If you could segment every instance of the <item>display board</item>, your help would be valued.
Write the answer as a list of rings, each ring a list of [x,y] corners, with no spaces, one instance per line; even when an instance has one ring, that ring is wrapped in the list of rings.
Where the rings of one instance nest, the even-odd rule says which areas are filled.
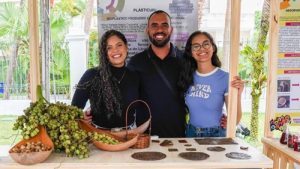
[[[279,25],[279,34],[278,53],[277,76],[277,83],[276,112],[275,117],[286,117],[290,116],[291,120],[291,125],[300,125],[300,0],[283,0],[280,2]]]
[[[191,33],[198,29],[197,4],[197,0],[151,0],[151,4],[148,0],[137,0],[101,0],[97,6],[98,20],[98,30],[100,35],[106,31],[110,29],[118,30],[124,33],[129,43],[129,56],[132,56],[148,47],[149,44],[147,35],[145,33],[145,29],[147,25],[147,20],[149,15],[153,12],[157,10],[163,10],[170,14],[172,19],[173,33],[171,40],[177,46],[182,50],[189,35]]]

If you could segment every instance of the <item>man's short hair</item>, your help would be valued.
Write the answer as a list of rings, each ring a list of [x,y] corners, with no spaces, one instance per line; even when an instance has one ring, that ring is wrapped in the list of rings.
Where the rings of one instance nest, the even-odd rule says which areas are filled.
[[[171,23],[171,19],[170,15],[166,12],[162,10],[157,10],[153,12],[153,14],[152,12],[148,18],[148,23],[149,25],[149,21],[151,17],[155,14],[158,14],[163,13],[167,15],[170,21],[170,25]]]

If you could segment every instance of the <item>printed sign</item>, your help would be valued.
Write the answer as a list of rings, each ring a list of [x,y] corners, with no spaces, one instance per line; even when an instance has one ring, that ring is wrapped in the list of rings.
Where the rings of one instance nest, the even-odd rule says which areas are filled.
[[[171,40],[175,45],[181,49],[183,49],[189,35],[191,33],[198,29],[197,16],[197,0],[151,0],[151,4],[148,0],[101,0],[97,8],[98,17],[100,18],[100,22],[98,24],[98,28],[100,35],[106,31],[110,29],[114,29],[120,31],[125,34],[128,41],[129,51],[129,56],[132,56],[137,53],[142,51],[147,48],[149,44],[145,29],[147,25],[148,16],[153,12],[157,10],[163,10],[170,14],[173,28],[174,28],[173,33]]]
[[[282,0],[280,4],[280,15],[279,22],[280,26],[279,33],[279,48],[278,59],[277,86],[277,94],[276,117],[280,117],[284,115],[289,115],[291,118],[291,125],[300,125],[300,44],[300,0]]]

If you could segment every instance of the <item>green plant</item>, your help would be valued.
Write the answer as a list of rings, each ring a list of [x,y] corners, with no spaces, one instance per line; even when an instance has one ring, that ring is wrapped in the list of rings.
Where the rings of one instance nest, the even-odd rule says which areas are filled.
[[[9,90],[14,82],[22,81],[22,76],[15,71],[17,63],[18,57],[25,47],[28,43],[28,30],[27,13],[26,8],[27,10],[26,4],[24,4],[24,0],[21,0],[17,6],[16,3],[10,2],[0,3],[0,41],[4,43],[1,46],[1,50],[7,52],[7,56],[8,60],[5,78],[5,87],[6,89],[4,93],[4,99],[9,99],[9,94],[10,96]],[[27,71],[24,75],[27,76]],[[23,53],[25,55],[29,53]]]
[[[265,58],[264,56],[265,52],[268,48],[266,41],[268,33],[269,28],[270,8],[270,0],[264,0],[263,6],[261,14],[261,18],[257,13],[256,18],[256,29],[258,24],[258,18],[260,18],[260,23],[258,32],[258,36],[257,41],[255,45],[257,47],[253,48],[247,44],[241,52],[241,54],[245,56],[251,64],[251,68],[250,77],[252,92],[251,90],[252,102],[252,109],[250,131],[251,131],[250,138],[253,142],[258,142],[258,117],[259,103],[260,97],[262,93],[262,89],[265,87],[267,78],[266,77]]]
[[[267,51],[267,46],[259,45],[257,49],[258,50],[255,50],[247,44],[241,52],[242,55],[246,57],[251,64],[251,68],[249,73],[250,77],[252,92],[251,90],[252,102],[252,106],[251,127],[251,135],[250,135],[252,140],[257,140],[258,132],[258,120],[259,100],[262,93],[262,89],[266,86],[266,74],[264,62],[264,58],[263,54],[266,49]]]
[[[88,64],[88,68],[90,68],[98,66],[99,62],[98,49],[98,35],[97,31],[92,31],[91,33],[90,31],[89,42],[89,53]]]
[[[58,2],[55,6],[51,11],[50,22],[51,20],[51,27],[52,49],[52,54],[51,63],[52,61],[50,72],[51,93],[60,94],[66,94],[60,90],[56,90],[58,86],[69,86],[70,81],[70,72],[69,65],[70,63],[68,50],[67,45],[64,41],[65,36],[71,23],[72,17],[79,15],[82,11],[83,5],[80,0],[72,1],[69,0],[65,1]],[[69,93],[69,87],[65,88]]]
[[[24,140],[26,140],[35,136],[39,133],[39,125],[46,127],[48,134],[53,142],[55,150],[59,152],[64,151],[68,157],[77,156],[81,159],[82,158],[87,158],[89,155],[88,143],[89,139],[88,132],[80,128],[78,120],[83,119],[83,115],[82,110],[74,106],[67,105],[64,103],[57,102],[55,103],[49,103],[42,95],[42,91],[41,86],[37,85],[37,102],[31,103],[29,107],[24,110],[24,115],[18,116],[14,125],[13,130],[20,130]]]
[[[13,84],[19,84],[23,85],[28,83],[29,59],[28,23],[27,7],[23,0],[21,0],[20,4],[13,2],[0,3],[0,50],[6,54],[5,59],[0,61],[3,72],[0,72],[0,82],[4,82],[7,83],[7,76],[12,78],[8,80]],[[51,7],[50,20],[52,48],[50,70],[51,74],[50,84],[58,84],[64,86],[68,86],[70,81],[69,59],[69,55],[66,43],[64,42],[65,36],[67,33],[73,17],[80,15],[84,12],[85,6],[85,0],[66,0],[57,2],[52,9]],[[90,44],[91,64],[93,66],[97,65],[97,39],[97,35],[92,34],[92,40]],[[16,46],[15,51],[15,58],[10,59],[14,52],[9,53],[14,45]],[[10,64],[11,60],[16,62],[16,64]],[[6,72],[12,72],[9,74]],[[67,89],[69,92],[69,86]],[[14,96],[14,93],[10,94]]]
[[[82,14],[82,13],[85,8],[85,1],[81,0],[63,0],[65,1],[60,1],[60,2],[56,4],[56,8],[57,7],[63,11],[67,13],[72,17],[78,16],[78,15]]]

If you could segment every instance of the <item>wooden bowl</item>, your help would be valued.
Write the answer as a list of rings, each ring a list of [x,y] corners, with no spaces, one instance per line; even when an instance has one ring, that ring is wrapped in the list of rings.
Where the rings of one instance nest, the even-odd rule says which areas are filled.
[[[81,128],[89,132],[95,132],[109,136],[119,141],[119,143],[117,144],[106,144],[102,142],[93,140],[93,144],[99,149],[107,151],[122,151],[127,149],[131,147],[135,144],[137,143],[139,134],[136,134],[132,133],[130,138],[127,139],[126,137],[120,137],[112,134],[108,131],[99,129],[96,128],[84,121],[80,120],[79,123]]]
[[[85,122],[87,121],[80,120],[79,123],[81,127],[82,128],[87,131],[93,132],[93,131],[101,133],[105,133],[116,136],[122,138],[126,138],[126,130],[118,131],[112,131],[104,130],[96,128],[89,123]],[[147,121],[138,127],[130,130],[129,129],[127,134],[142,134],[146,131],[150,124],[150,119],[147,120]]]
[[[48,135],[46,131],[45,127],[41,126],[39,128],[40,132],[35,136],[27,140],[23,140],[18,143],[9,150],[9,153],[12,159],[18,163],[25,165],[30,165],[42,162],[46,160],[54,149],[54,146],[52,141]],[[36,152],[24,153],[15,153],[11,150],[14,148],[24,145],[28,142],[39,142],[39,141],[43,143],[45,146],[50,147],[51,147],[51,149],[47,151]]]
[[[100,141],[95,141],[94,139],[93,143],[96,147],[102,150],[107,151],[121,151],[129,149],[131,147],[137,143],[138,138],[138,134],[134,134],[136,135],[128,140],[125,140],[112,135],[109,135],[109,136],[114,138],[120,142],[117,144],[107,144]]]

